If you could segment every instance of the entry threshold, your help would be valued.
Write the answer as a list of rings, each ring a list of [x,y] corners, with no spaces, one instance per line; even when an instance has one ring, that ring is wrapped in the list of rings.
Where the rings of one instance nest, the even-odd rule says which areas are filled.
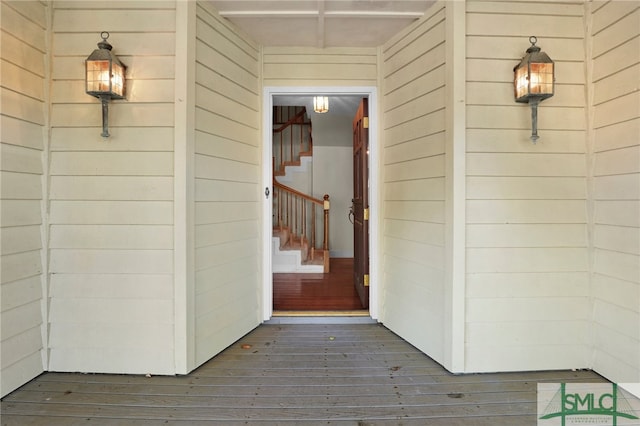
[[[347,311],[343,310],[337,311],[285,311],[282,310],[278,311],[274,311],[270,320],[263,322],[266,324],[374,324],[378,322],[371,318],[368,310],[355,310]]]

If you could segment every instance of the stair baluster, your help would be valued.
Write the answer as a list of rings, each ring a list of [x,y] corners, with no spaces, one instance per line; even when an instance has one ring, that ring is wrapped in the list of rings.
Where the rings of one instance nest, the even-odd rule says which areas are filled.
[[[312,197],[280,183],[274,180],[274,206],[277,210],[275,217],[274,229],[281,235],[286,235],[281,245],[298,248],[302,251],[302,259],[310,263],[322,262],[324,272],[329,272],[329,214],[330,206],[329,195],[324,195],[323,200]],[[321,245],[318,244],[316,236],[318,226],[322,226],[323,241]],[[324,210],[321,225],[316,222],[318,209]]]
[[[301,155],[312,155],[313,145],[311,123],[307,116],[305,107],[274,107],[273,139],[274,143],[273,173],[274,179],[273,183],[274,216],[274,229],[280,236],[281,246],[300,248],[303,262],[318,264],[321,260],[324,272],[329,272],[329,196],[325,195],[323,200],[319,200],[280,183],[275,177],[284,175],[286,166],[291,165],[301,165]],[[322,216],[323,236],[322,246],[318,244],[317,238],[318,216],[316,211],[321,208],[325,212]]]

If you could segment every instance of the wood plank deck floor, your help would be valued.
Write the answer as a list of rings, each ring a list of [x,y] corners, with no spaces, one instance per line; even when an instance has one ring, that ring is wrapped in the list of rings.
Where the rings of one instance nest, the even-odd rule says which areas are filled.
[[[57,373],[45,373],[3,399],[0,409],[2,426],[56,425],[229,425],[256,424],[262,426],[286,424],[365,425],[498,426],[536,425],[536,382],[603,382],[603,378],[589,371],[567,371],[453,375],[380,324],[280,324],[260,326],[189,375],[179,377]]]

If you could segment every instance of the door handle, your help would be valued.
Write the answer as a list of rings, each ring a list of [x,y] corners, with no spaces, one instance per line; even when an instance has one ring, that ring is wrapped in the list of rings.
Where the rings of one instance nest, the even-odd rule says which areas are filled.
[[[351,224],[354,224],[354,215],[353,206],[351,206],[349,210],[348,217],[349,220]]]

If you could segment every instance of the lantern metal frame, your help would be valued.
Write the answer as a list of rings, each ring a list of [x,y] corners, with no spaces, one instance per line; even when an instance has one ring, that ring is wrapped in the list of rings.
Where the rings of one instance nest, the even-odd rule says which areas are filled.
[[[125,99],[125,81],[126,67],[112,51],[112,45],[108,43],[109,33],[104,30],[101,34],[102,41],[97,44],[98,46],[85,61],[85,89],[86,93],[101,100],[102,108],[102,131],[101,136],[105,138],[110,136],[108,129],[108,104],[111,99]]]
[[[522,59],[518,65],[514,67],[514,91],[515,101],[519,103],[527,103],[531,106],[532,128],[531,140],[535,143],[539,138],[537,131],[537,112],[539,103],[543,100],[553,96],[555,89],[555,65],[553,60],[536,45],[537,39],[534,35],[528,38],[531,45],[526,51],[526,55]]]

